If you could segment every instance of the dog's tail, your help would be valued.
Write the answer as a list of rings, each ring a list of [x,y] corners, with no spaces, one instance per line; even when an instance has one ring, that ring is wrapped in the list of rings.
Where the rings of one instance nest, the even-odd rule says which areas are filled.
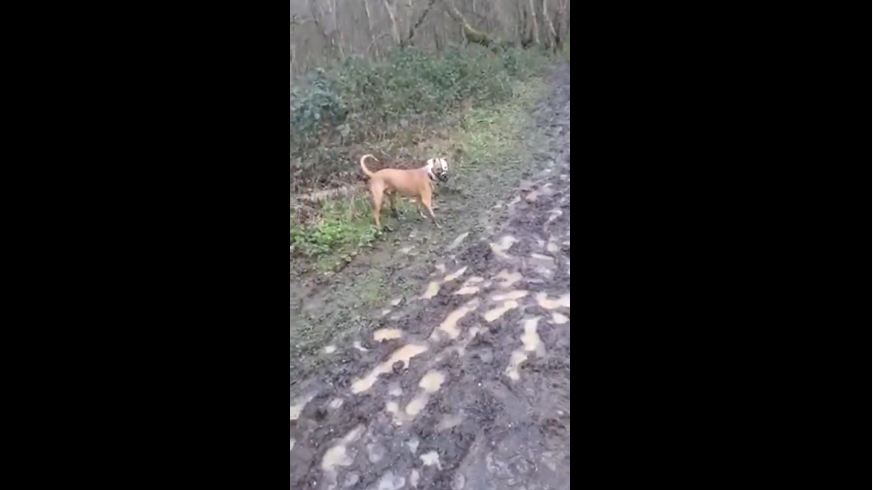
[[[362,156],[360,160],[360,165],[365,174],[369,177],[371,177],[375,174],[369,170],[366,166],[364,162],[368,157],[378,161],[374,156],[370,154],[365,154],[367,155]]]

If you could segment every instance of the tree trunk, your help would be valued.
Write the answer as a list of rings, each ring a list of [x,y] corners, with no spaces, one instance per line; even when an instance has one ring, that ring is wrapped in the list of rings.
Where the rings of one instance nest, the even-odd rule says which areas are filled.
[[[547,0],[542,0],[542,16],[544,27],[547,31],[546,36],[546,47],[550,47],[556,50],[557,32],[551,18],[548,13]]]
[[[403,41],[402,46],[412,45],[411,44],[416,31],[422,24],[430,11],[436,0],[430,0],[428,4],[423,12],[415,23],[413,24],[410,22],[409,30],[407,38]]]
[[[564,24],[566,19],[567,5],[567,0],[558,0],[558,4],[554,14],[555,44],[556,51],[560,51],[563,47],[564,41]]]
[[[534,44],[540,45],[539,28],[534,0],[529,0],[529,13],[532,23],[532,35]]]
[[[363,0],[364,11],[367,22],[368,36],[370,40],[370,46],[373,46],[375,43],[375,34],[374,32],[372,18],[369,6],[369,0]],[[377,49],[376,56],[378,56],[378,47]],[[365,52],[365,56],[369,53]]]
[[[433,24],[433,37],[436,51],[441,52],[443,48],[443,43],[436,24]]]
[[[383,0],[383,3],[388,14],[391,25],[391,30],[392,38],[395,44],[399,46],[401,43],[400,33],[396,17],[396,0]]]
[[[309,5],[313,21],[319,29],[324,37],[332,53],[341,60],[344,56],[341,33],[338,27],[338,21],[336,5],[336,0],[327,0],[323,2],[325,7],[323,10],[320,6],[321,2],[317,0],[310,0]]]

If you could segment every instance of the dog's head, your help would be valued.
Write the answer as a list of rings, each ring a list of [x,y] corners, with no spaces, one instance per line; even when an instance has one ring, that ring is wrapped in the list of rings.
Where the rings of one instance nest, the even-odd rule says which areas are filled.
[[[448,164],[446,160],[442,158],[432,158],[426,161],[429,169],[434,176],[442,182],[446,182],[448,178]]]

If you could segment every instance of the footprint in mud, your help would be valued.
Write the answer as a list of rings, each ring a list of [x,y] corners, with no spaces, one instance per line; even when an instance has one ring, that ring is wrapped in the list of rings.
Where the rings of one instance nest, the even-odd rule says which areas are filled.
[[[497,287],[501,289],[506,289],[514,285],[514,284],[522,279],[522,275],[517,272],[510,272],[503,268],[495,277],[497,281]]]
[[[373,340],[377,342],[382,342],[388,340],[392,340],[401,338],[403,336],[403,332],[401,330],[393,328],[381,328],[383,329],[378,329],[373,332]]]
[[[558,325],[564,324],[568,322],[569,318],[566,316],[562,314],[557,312],[553,312],[552,315],[552,322]]]
[[[453,293],[453,295],[470,295],[478,293],[482,287],[484,287],[483,283],[484,279],[478,276],[472,276],[466,280],[458,290]]]
[[[432,281],[428,284],[427,288],[420,298],[424,299],[430,299],[437,295],[443,283],[444,284],[453,281],[464,274],[468,267],[464,266],[451,274],[447,274],[441,281]]]
[[[536,296],[536,300],[540,307],[549,310],[560,308],[570,308],[570,294],[566,293],[555,299],[549,299],[546,293],[538,293]]]
[[[411,421],[426,407],[430,397],[440,389],[446,378],[443,372],[436,370],[430,370],[420,380],[418,386],[420,390],[406,406],[402,412],[399,409],[399,405],[395,402],[388,402],[385,409],[392,415],[395,425],[401,425]]]
[[[475,310],[478,306],[480,302],[479,298],[474,298],[465,304],[449,313],[440,325],[432,332],[429,340],[436,341],[442,333],[452,340],[456,339],[460,334],[460,330],[456,324],[469,313]]]
[[[513,300],[508,300],[503,302],[500,306],[494,308],[487,311],[482,315],[485,320],[490,323],[493,322],[502,316],[507,312],[518,307],[519,303]]]
[[[528,359],[530,353],[535,353],[539,358],[545,354],[545,349],[537,331],[537,327],[540,317],[534,317],[523,320],[523,332],[521,339],[523,347],[512,352],[509,364],[504,373],[513,381],[518,381],[520,377],[519,369],[522,363]]]
[[[514,257],[506,253],[518,240],[513,236],[509,235],[505,235],[499,239],[496,243],[492,242],[489,244],[492,251],[496,256],[505,259],[510,260]]]
[[[390,357],[384,362],[378,365],[368,374],[364,377],[353,382],[351,388],[353,394],[357,394],[367,391],[377,382],[380,375],[393,371],[395,363],[402,362],[402,369],[408,368],[411,358],[416,356],[428,350],[428,346],[423,344],[408,344],[394,351]]]
[[[321,469],[325,476],[331,486],[336,486],[337,468],[350,466],[353,462],[355,457],[355,452],[353,448],[350,452],[349,446],[358,440],[364,432],[365,428],[363,424],[357,426],[349,432],[327,450],[322,458],[321,465]]]
[[[498,302],[503,301],[520,299],[526,297],[530,292],[526,290],[513,290],[508,292],[504,293],[495,294],[491,296],[491,299]]]
[[[299,418],[302,411],[309,402],[314,398],[316,394],[315,392],[312,392],[299,398],[290,406],[290,420],[295,421]]]

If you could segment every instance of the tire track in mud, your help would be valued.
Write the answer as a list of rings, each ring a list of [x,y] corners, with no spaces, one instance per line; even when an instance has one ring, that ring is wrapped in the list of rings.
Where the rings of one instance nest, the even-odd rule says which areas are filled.
[[[347,345],[332,346],[330,366],[318,375],[295,384],[291,409],[291,488],[429,489],[502,488],[551,489],[569,488],[570,374],[570,309],[569,66],[563,65],[553,75],[551,95],[536,107],[537,126],[547,135],[548,146],[535,153],[534,176],[523,182],[516,197],[501,205],[509,216],[504,222],[491,224],[490,236],[480,239],[458,235],[454,258],[438,264],[412,300],[385,304],[390,314],[369,335]]]

